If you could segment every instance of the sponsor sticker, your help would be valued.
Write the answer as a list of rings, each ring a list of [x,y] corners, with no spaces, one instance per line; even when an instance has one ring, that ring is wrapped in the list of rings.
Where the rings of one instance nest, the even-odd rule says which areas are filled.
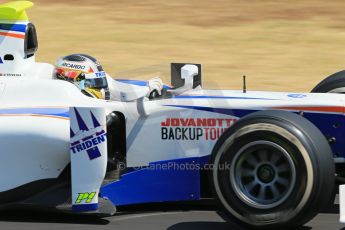
[[[84,70],[86,67],[87,66],[76,64],[68,63],[64,62],[63,64],[62,62],[62,66],[69,68],[80,70]]]
[[[22,75],[23,74],[17,73],[0,73],[0,77],[21,77]]]
[[[70,149],[74,155],[80,152],[86,151],[90,160],[93,160],[97,158],[101,157],[101,153],[98,147],[101,143],[105,142],[107,138],[107,134],[98,121],[92,112],[90,112],[91,118],[93,122],[93,127],[88,127],[83,119],[76,108],[75,110],[76,116],[79,129],[78,134],[70,128],[70,136],[73,141],[70,146]]]
[[[308,95],[302,94],[289,94],[286,96],[293,98],[304,98]]]
[[[201,140],[217,140],[226,129],[232,125],[238,120],[234,118],[166,118],[166,120],[161,122],[161,140],[184,140],[188,141]]]
[[[106,73],[103,71],[99,72],[96,72],[95,74],[97,78],[99,78],[106,77]]]
[[[92,160],[101,156],[101,154],[97,146],[98,145],[106,140],[107,135],[105,131],[103,129],[101,132],[97,132],[94,134],[86,137],[79,141],[77,141],[71,144],[71,149],[74,154],[86,150],[90,160]]]

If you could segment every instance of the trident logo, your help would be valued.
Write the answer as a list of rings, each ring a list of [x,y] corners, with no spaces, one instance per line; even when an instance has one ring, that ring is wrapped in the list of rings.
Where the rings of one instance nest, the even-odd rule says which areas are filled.
[[[97,146],[105,141],[106,141],[107,135],[105,131],[101,130],[100,132],[96,132],[93,134],[83,138],[83,139],[76,141],[72,143],[70,148],[73,153],[75,154],[82,151],[86,150],[90,160],[96,159],[97,158],[101,156],[101,154]],[[86,124],[77,110],[78,109],[74,109],[76,115],[77,121],[79,128],[80,131],[84,131],[85,132],[90,130],[87,126]],[[91,118],[92,118],[93,126],[91,129],[94,129],[101,126],[92,112],[90,112]],[[72,138],[76,135],[74,131],[70,127],[70,137]]]

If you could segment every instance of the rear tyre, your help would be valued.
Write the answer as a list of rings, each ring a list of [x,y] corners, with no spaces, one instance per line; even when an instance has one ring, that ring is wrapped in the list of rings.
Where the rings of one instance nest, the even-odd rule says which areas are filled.
[[[298,115],[283,111],[261,111],[249,115],[239,120],[236,124],[226,131],[218,141],[212,153],[211,162],[213,166],[211,182],[216,196],[225,216],[248,228],[263,229],[293,228],[302,225],[314,217],[322,207],[331,202],[334,183],[334,164],[331,150],[327,141],[320,131],[309,121]]]
[[[343,70],[333,74],[326,78],[313,88],[311,92],[314,93],[345,93],[345,70]]]

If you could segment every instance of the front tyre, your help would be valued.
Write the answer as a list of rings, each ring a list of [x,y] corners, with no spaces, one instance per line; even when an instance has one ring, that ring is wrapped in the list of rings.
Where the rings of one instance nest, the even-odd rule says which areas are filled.
[[[335,93],[344,94],[345,92],[345,70],[343,70],[329,76],[323,80],[317,85],[312,89],[311,93]]]
[[[332,200],[334,181],[334,164],[331,150],[327,141],[320,131],[309,121],[298,115],[283,111],[260,111],[247,116],[241,119],[222,136],[217,143],[212,154],[211,163],[213,164],[212,183],[216,196],[226,217],[233,219],[248,228],[269,228],[273,229],[297,227],[304,224],[316,215],[322,207],[328,204]]]

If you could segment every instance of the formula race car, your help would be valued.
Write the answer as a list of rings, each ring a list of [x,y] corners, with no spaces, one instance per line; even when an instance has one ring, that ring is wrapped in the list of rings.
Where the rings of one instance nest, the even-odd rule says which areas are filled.
[[[258,92],[202,89],[201,66],[197,64],[171,64],[171,87],[166,87],[162,95],[149,99],[144,97],[129,102],[99,100],[85,95],[71,83],[51,78],[53,65],[34,62],[37,40],[35,26],[29,22],[25,10],[33,4],[26,1],[15,1],[0,6],[0,157],[0,209],[22,208],[104,215],[114,215],[117,206],[148,203],[178,201],[195,201],[210,197],[217,200],[223,217],[239,223],[246,228],[279,228],[300,226],[310,220],[325,206],[332,204],[335,193],[335,181],[345,181],[345,97],[340,94],[345,92],[345,72],[340,72],[327,78],[314,88],[312,93]],[[122,80],[125,84],[141,86],[146,82],[135,80]],[[342,204],[345,191],[342,186],[340,192]],[[341,220],[345,221],[345,211]]]

